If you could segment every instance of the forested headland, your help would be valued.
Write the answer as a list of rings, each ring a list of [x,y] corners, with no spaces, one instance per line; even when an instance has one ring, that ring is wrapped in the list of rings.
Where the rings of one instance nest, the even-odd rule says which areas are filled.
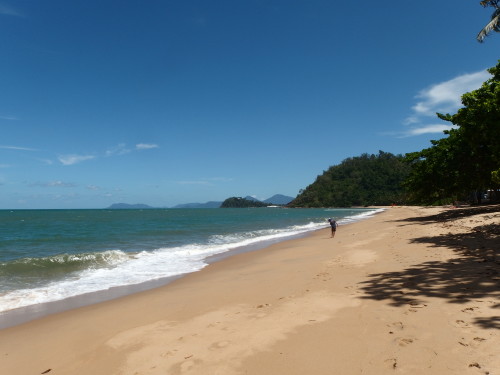
[[[380,151],[378,155],[364,154],[360,156],[345,159],[341,164],[332,166],[321,175],[317,177],[316,181],[300,192],[296,199],[289,204],[290,207],[340,207],[374,205],[388,205],[392,203],[401,203],[406,199],[402,184],[409,172],[410,166],[404,162],[404,156]]]

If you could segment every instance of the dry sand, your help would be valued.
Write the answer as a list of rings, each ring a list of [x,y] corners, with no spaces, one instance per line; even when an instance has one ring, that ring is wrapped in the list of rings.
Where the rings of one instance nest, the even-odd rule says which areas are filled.
[[[262,250],[233,256],[163,287],[114,300],[53,315],[0,331],[0,373],[12,375],[143,374],[343,374],[500,374],[500,291],[499,284],[500,206],[465,209],[401,207],[391,208],[368,220],[340,227],[332,240],[328,228],[304,238],[283,242]]]

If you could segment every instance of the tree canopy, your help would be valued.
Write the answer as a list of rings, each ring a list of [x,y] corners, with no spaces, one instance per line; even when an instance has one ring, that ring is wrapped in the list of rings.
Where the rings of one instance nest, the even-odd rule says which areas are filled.
[[[316,181],[300,192],[296,199],[288,205],[292,207],[340,207],[374,205],[386,205],[404,200],[404,193],[401,184],[409,171],[409,166],[403,162],[403,156],[379,151],[378,155],[364,154],[358,157],[347,158],[338,165],[332,166],[321,175],[317,177]]]
[[[409,189],[411,199],[416,202],[432,204],[459,199],[463,199],[472,192],[478,192],[490,189],[496,190],[500,185],[496,177],[500,168],[500,64],[487,70],[493,75],[480,88],[462,96],[462,103],[464,107],[458,110],[456,114],[437,114],[442,119],[450,122],[457,127],[444,132],[448,137],[435,141],[431,141],[433,146],[418,152],[407,154],[407,161],[412,165],[412,170],[404,185]]]

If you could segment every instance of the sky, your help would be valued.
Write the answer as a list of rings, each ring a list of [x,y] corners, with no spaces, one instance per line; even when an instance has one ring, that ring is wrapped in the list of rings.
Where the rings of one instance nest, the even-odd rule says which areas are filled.
[[[380,151],[402,154],[430,147],[430,140],[441,138],[450,124],[438,119],[434,113],[454,113],[461,106],[460,95],[478,88],[489,76],[485,69],[498,64],[500,35],[492,35],[479,44],[474,37],[489,20],[492,10],[480,7],[479,1],[357,2],[336,2],[329,0],[119,0],[0,0],[0,209],[104,208],[116,202],[141,203],[157,207],[171,207],[177,204],[223,200],[232,196],[252,196],[264,200],[278,193],[294,197],[331,166],[347,158]]]

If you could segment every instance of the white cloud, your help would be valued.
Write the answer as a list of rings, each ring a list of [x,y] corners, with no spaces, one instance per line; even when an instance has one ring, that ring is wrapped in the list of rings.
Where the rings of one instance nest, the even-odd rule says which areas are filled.
[[[417,116],[409,116],[411,117],[407,117],[403,122],[404,125],[409,125],[421,122]]]
[[[0,146],[0,149],[20,150],[25,151],[38,151],[38,150],[31,148],[26,147],[12,146],[8,146],[2,145],[4,146]]]
[[[68,183],[58,180],[57,181],[53,181],[48,183],[47,186],[52,187],[75,187],[76,185],[72,183]]]
[[[413,106],[414,116],[410,116],[409,119],[416,116],[434,116],[436,112],[448,112],[455,111],[461,107],[461,96],[466,93],[479,88],[484,81],[491,77],[487,71],[480,71],[475,73],[461,75],[450,80],[433,85],[421,91],[416,97],[419,101]]]
[[[423,90],[415,97],[418,101],[412,108],[412,114],[403,121],[403,125],[409,127],[402,132],[394,133],[399,137],[408,137],[426,134],[439,133],[452,128],[451,124],[444,122],[441,124],[426,124],[428,118],[432,117],[436,119],[436,113],[451,113],[455,112],[462,106],[461,101],[462,95],[481,87],[482,83],[492,76],[486,70],[468,74],[464,74],[447,81],[435,84]]]
[[[158,148],[160,147],[156,144],[150,144],[140,143],[136,145],[136,149],[138,150],[142,150]]]
[[[49,159],[43,159],[39,158],[38,160],[43,163],[47,165],[52,165],[53,163],[53,161]]]
[[[131,151],[131,150],[126,148],[126,144],[122,143],[116,146],[112,147],[113,148],[107,150],[105,154],[107,155],[105,156],[122,155],[132,152]]]
[[[397,137],[402,138],[421,135],[424,134],[434,134],[438,133],[442,134],[444,130],[449,130],[457,127],[443,124],[433,124],[431,125],[426,125],[416,128],[409,129],[405,132],[399,134]]]
[[[88,160],[94,159],[96,157],[92,155],[77,155],[71,154],[73,155],[59,155],[58,160],[64,165],[71,165],[79,163]]]
[[[97,191],[95,190],[100,190],[100,187],[93,185],[87,185],[87,187],[85,187],[89,190],[92,190]]]

